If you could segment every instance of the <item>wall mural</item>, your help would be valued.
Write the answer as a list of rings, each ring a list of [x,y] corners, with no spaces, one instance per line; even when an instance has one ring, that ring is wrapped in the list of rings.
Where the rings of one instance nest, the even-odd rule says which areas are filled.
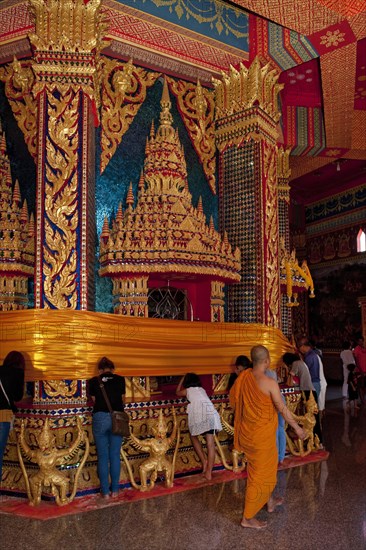
[[[313,268],[312,272],[316,290],[316,296],[314,300],[309,300],[309,333],[324,350],[341,349],[344,340],[353,340],[361,330],[361,310],[358,306],[358,297],[366,295],[366,260],[361,260],[360,262],[343,266],[331,266],[320,269]]]

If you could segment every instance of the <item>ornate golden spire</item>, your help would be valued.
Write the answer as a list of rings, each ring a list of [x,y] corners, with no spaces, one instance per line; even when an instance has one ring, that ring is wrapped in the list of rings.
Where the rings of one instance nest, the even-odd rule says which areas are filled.
[[[160,124],[156,132],[152,127],[145,151],[144,178],[140,176],[137,206],[133,209],[132,185],[129,189],[126,202],[128,206],[122,217],[119,210],[107,236],[104,225],[100,241],[100,275],[105,276],[117,276],[135,274],[162,273],[191,274],[206,276],[225,281],[232,282],[240,280],[240,253],[238,249],[233,252],[227,238],[223,239],[213,226],[213,222],[208,225],[203,210],[201,197],[196,208],[192,207],[192,198],[188,188],[187,170],[183,149],[177,132],[172,125],[171,105],[167,84],[164,80],[161,104]]]
[[[10,164],[7,153],[5,136],[0,128],[0,248],[0,311],[23,309],[27,303],[27,279],[33,275],[34,253],[34,222],[32,218],[32,225],[28,218],[28,213],[26,200],[21,207],[21,198],[18,181],[16,181],[13,190],[10,168]]]

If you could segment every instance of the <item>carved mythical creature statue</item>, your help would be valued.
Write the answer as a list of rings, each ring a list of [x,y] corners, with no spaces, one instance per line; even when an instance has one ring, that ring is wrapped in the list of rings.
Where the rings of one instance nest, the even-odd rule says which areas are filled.
[[[318,436],[313,433],[316,422],[315,415],[319,412],[312,392],[310,392],[309,398],[306,402],[304,392],[303,397],[305,404],[306,411],[305,415],[300,416],[295,414],[294,410],[289,407],[294,418],[298,423],[306,432],[306,436],[303,441],[299,439],[293,440],[291,439],[286,430],[286,439],[290,452],[295,456],[308,456],[312,451],[320,448],[320,444]]]
[[[49,419],[46,418],[42,429],[36,438],[38,444],[38,448],[34,449],[29,446],[25,436],[25,427],[24,420],[22,420],[20,432],[18,438],[18,452],[19,460],[26,482],[28,496],[30,505],[37,505],[41,502],[42,487],[51,487],[51,491],[58,505],[65,505],[72,501],[76,493],[77,483],[79,475],[89,453],[89,441],[83,431],[81,418],[77,416],[77,435],[74,441],[70,447],[60,449],[56,447],[55,435],[49,425]],[[67,474],[57,469],[57,466],[65,463],[77,454],[79,448],[85,441],[85,450],[83,459],[80,463],[75,476],[73,491],[69,497],[67,497],[70,479]],[[28,478],[22,456],[22,452],[27,459],[39,466],[39,470]]]
[[[166,487],[172,487],[174,478],[175,460],[179,438],[179,430],[177,438],[177,424],[174,406],[172,412],[174,423],[173,430],[169,438],[167,436],[167,425],[163,415],[162,409],[160,409],[158,421],[152,430],[155,437],[150,439],[140,440],[131,433],[130,440],[133,446],[139,450],[150,453],[150,457],[143,462],[139,468],[141,484],[139,487],[134,483],[134,487],[138,488],[142,491],[147,491],[153,488],[159,472],[163,472],[166,480]],[[172,463],[167,459],[166,454],[171,447],[175,440],[177,441]],[[150,475],[150,484],[148,485],[147,480]]]
[[[227,462],[217,435],[215,433],[214,439],[223,464],[226,470],[231,470],[235,473],[238,473],[244,470],[246,466],[246,461],[243,455],[241,462],[243,463],[239,467],[239,457],[244,454],[234,448],[232,450],[232,467]],[[223,428],[226,433],[233,438],[234,436],[234,427],[224,418],[222,412],[220,415]]]

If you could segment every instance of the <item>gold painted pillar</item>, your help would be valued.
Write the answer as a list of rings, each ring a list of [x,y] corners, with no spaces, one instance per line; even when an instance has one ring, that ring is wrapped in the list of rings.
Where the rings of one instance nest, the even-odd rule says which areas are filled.
[[[229,241],[240,249],[242,258],[241,281],[229,287],[227,292],[228,312],[228,320],[232,322],[261,323],[280,328],[281,320],[279,267],[279,231],[277,175],[278,135],[277,126],[280,116],[278,108],[278,94],[282,86],[277,83],[279,73],[268,65],[262,67],[257,58],[248,69],[241,64],[239,71],[231,67],[229,73],[223,76],[221,80],[214,80],[216,107],[216,143],[220,153],[219,164],[220,230],[227,233]]]
[[[290,197],[290,191],[289,180],[291,173],[289,165],[289,157],[291,148],[284,148],[281,146],[278,151],[277,162],[278,199],[279,233],[281,241],[282,240],[285,250],[290,252],[290,236],[289,219]],[[286,293],[282,292],[281,295],[281,326],[282,330],[287,337],[291,337],[292,333],[292,308],[288,307],[288,301]]]
[[[35,76],[32,91],[38,114],[38,134],[36,154],[37,173],[36,228],[36,246],[34,300],[36,308],[64,309],[68,308],[85,310],[94,308],[95,209],[94,152],[94,127],[97,122],[97,110],[99,103],[98,62],[103,28],[99,21],[100,0],[30,0],[36,23],[34,34],[30,36],[34,51],[31,68]]]

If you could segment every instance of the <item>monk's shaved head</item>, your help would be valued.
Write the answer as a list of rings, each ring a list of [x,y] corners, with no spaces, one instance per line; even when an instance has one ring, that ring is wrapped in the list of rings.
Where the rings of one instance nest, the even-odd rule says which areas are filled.
[[[260,363],[261,363],[266,360],[269,359],[269,352],[267,348],[265,346],[261,345],[256,345],[258,346],[254,346],[251,350],[251,358],[253,365]]]

